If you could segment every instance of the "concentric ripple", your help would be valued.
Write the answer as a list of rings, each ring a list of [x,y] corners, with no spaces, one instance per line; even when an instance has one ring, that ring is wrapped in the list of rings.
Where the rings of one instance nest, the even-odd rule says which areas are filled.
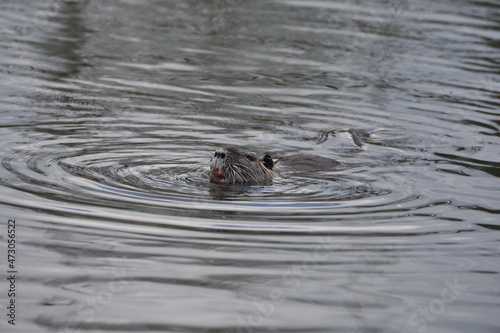
[[[325,222],[341,219],[345,223],[355,224],[365,220],[386,221],[388,217],[404,220],[404,216],[420,215],[419,210],[432,205],[418,187],[410,175],[415,173],[416,156],[411,157],[405,145],[412,145],[400,134],[394,142],[396,128],[364,131],[362,147],[349,145],[343,137],[344,129],[331,130],[328,135],[316,134],[324,144],[337,147],[334,152],[342,164],[335,170],[308,175],[283,174],[275,178],[270,186],[222,186],[210,183],[207,176],[208,164],[212,151],[202,150],[198,147],[180,153],[164,142],[146,136],[154,130],[144,132],[144,128],[154,124],[142,122],[139,127],[128,127],[130,138],[105,138],[83,139],[73,131],[65,138],[44,135],[43,139],[16,146],[17,151],[3,160],[3,165],[11,174],[11,179],[3,184],[44,199],[65,203],[55,209],[61,213],[86,210],[99,212],[100,218],[115,219],[117,213],[123,221],[129,219],[127,212],[147,212],[151,222],[159,220],[161,216],[181,216],[190,223],[168,219],[160,223],[198,229],[210,227],[240,232],[243,227],[254,232],[260,230],[282,232],[281,221],[288,221],[287,232],[303,232],[307,230],[318,232],[334,232],[340,226]],[[228,215],[234,221],[230,224],[220,224]],[[147,222],[148,217],[141,217],[141,222]],[[99,208],[108,208],[108,215]],[[382,228],[379,232],[390,232]],[[392,224],[391,231],[397,230]]]

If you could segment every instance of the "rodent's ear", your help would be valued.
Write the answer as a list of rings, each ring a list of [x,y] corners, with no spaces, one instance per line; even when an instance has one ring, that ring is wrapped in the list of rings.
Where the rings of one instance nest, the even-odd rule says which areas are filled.
[[[263,163],[266,168],[270,170],[272,170],[274,164],[273,161],[272,157],[269,155],[265,155],[263,159]]]

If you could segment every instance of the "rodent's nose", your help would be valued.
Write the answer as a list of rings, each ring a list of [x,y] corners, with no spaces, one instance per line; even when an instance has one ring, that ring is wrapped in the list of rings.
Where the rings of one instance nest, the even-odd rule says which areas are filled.
[[[226,156],[227,155],[223,152],[217,151],[214,153],[214,157],[217,158],[224,159]]]

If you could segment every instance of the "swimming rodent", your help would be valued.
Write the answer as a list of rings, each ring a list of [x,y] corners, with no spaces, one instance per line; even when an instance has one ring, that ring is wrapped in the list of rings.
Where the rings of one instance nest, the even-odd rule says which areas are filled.
[[[234,147],[227,147],[219,149],[213,154],[210,165],[210,181],[219,184],[265,185],[270,184],[273,177],[277,176],[279,171],[303,172],[304,173],[319,171],[329,170],[339,165],[340,163],[332,159],[310,154],[297,154],[277,159],[276,163],[270,155],[259,156],[253,153]]]

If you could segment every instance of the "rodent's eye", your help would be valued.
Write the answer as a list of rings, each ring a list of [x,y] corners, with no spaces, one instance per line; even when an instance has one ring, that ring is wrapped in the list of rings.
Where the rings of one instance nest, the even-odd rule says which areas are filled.
[[[255,157],[252,155],[246,155],[246,158],[251,161],[255,161]]]
[[[269,155],[265,155],[263,159],[263,163],[266,168],[270,170],[272,170],[274,163],[272,157]]]

